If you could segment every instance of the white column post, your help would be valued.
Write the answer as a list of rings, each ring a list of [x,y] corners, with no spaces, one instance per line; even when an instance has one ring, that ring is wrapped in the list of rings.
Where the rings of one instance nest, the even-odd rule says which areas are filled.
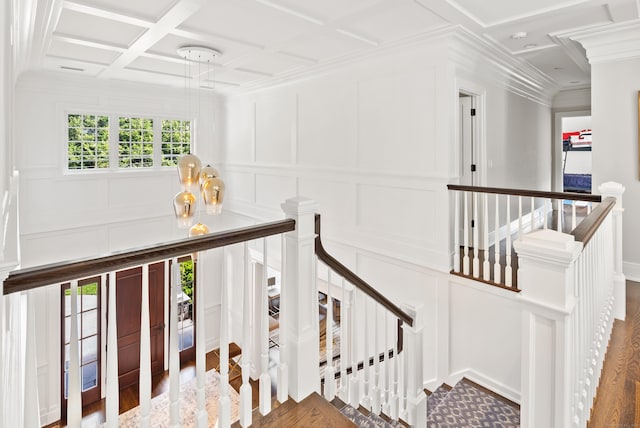
[[[25,363],[24,398],[24,418],[23,420],[25,428],[39,428],[42,426],[40,420],[40,406],[38,392],[37,359],[36,337],[35,314],[35,296],[36,290],[31,290],[27,292],[27,313]]]
[[[422,428],[426,428],[427,398],[423,388],[423,323],[421,313],[422,305],[418,303],[402,305],[403,310],[413,317],[414,321],[413,326],[403,324],[404,336],[406,339],[403,352],[406,352],[406,358],[407,366],[405,382],[407,386],[407,413],[408,421],[412,427]]]
[[[625,191],[625,187],[619,183],[611,182],[606,182],[599,186],[598,190],[601,194],[603,198],[610,197],[616,198],[616,204],[613,209],[613,229],[614,251],[614,305],[613,314],[616,319],[625,320],[626,306],[626,279],[623,272],[622,237],[622,214],[624,210],[622,201],[622,197]]]
[[[559,428],[572,426],[571,419],[571,394],[570,375],[572,348],[570,333],[570,317],[575,305],[574,290],[574,264],[582,249],[582,242],[574,242],[574,236],[548,229],[533,232],[514,242],[519,262],[518,280],[524,305],[522,314],[522,359],[521,382],[522,386],[521,409],[521,428],[543,427]]]
[[[318,205],[313,201],[302,196],[286,200],[282,207],[287,217],[296,220],[295,230],[285,234],[285,249],[286,259],[283,286],[288,289],[281,293],[281,298],[286,300],[283,307],[287,312],[285,316],[287,325],[280,325],[280,329],[286,329],[287,353],[286,359],[289,369],[289,394],[297,403],[310,394],[320,389],[320,381],[318,373],[319,361],[318,343],[319,339],[318,323],[313,320],[318,318],[318,312],[312,313],[308,310],[311,301],[317,301],[317,292],[314,288],[315,266],[315,253],[314,249],[315,233],[315,215]]]
[[[118,428],[119,403],[118,363],[117,334],[117,320],[116,297],[116,272],[114,271],[109,273],[108,302],[107,335],[107,363],[105,405],[106,428]]]

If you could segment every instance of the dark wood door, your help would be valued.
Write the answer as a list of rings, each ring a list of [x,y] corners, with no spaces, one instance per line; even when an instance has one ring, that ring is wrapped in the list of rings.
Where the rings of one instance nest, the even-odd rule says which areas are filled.
[[[142,295],[142,268],[139,267],[117,273],[116,297],[117,305],[118,359],[119,384],[121,389],[139,382],[140,343],[141,303]],[[160,262],[149,266],[149,296],[150,318],[151,368],[153,374],[164,371],[164,263]]]

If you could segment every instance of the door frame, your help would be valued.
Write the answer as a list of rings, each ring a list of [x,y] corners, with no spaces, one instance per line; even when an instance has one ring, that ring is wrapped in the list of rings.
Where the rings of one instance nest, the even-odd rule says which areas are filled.
[[[562,138],[562,119],[570,117],[592,116],[591,109],[581,109],[583,110],[559,111],[554,112],[553,128],[553,135],[551,149],[552,169],[551,177],[552,191],[563,192],[563,178],[562,165],[563,161]]]

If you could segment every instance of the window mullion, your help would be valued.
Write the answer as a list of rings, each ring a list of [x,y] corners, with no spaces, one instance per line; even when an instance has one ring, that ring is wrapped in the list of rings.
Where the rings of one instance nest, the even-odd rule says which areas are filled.
[[[119,115],[110,114],[109,117],[109,151],[110,167],[109,169],[114,171],[118,170],[119,162],[118,163],[119,143]]]

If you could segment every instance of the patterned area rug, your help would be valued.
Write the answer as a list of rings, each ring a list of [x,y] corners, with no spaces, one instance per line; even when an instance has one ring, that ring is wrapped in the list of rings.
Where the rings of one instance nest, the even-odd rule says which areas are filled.
[[[462,379],[432,408],[428,408],[428,428],[456,428],[463,427],[474,428],[478,427],[507,428],[515,428],[520,426],[520,413],[519,408],[476,387],[472,382]]]
[[[195,427],[197,400],[196,378],[180,385],[180,397],[181,409],[180,414],[182,427]],[[213,370],[209,370],[206,375],[206,387],[205,391],[206,403],[206,407],[209,417],[209,426],[215,426],[218,415],[219,385],[219,374]],[[167,392],[151,399],[151,409],[150,426],[157,428],[168,428],[170,420],[169,408],[170,406],[169,393]],[[139,417],[139,406],[120,415],[119,420],[119,426],[122,428],[136,428],[140,426]],[[231,403],[231,421],[233,422],[239,418],[239,394],[231,387],[229,387],[229,395]]]

